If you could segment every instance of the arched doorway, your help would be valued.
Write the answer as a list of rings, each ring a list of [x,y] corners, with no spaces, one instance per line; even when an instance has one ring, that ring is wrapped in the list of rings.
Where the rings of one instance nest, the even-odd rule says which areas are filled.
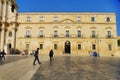
[[[65,52],[66,54],[70,54],[71,52],[71,48],[70,41],[66,41],[65,44]]]

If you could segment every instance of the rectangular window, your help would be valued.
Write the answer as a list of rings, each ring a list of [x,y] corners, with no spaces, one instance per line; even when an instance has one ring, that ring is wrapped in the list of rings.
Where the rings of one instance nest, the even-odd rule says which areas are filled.
[[[54,30],[54,37],[58,37],[58,31],[56,30]]]
[[[81,37],[81,31],[79,29],[77,32],[77,36],[80,37]]]
[[[57,44],[54,44],[54,49],[57,49]]]
[[[112,50],[112,45],[110,44],[108,44],[108,50]]]
[[[66,37],[69,37],[69,30],[66,30]]]
[[[92,33],[92,37],[96,37],[96,33],[93,29]]]
[[[110,38],[111,36],[111,31],[107,31],[107,37]]]
[[[54,21],[58,21],[58,17],[56,15],[54,18]]]
[[[27,17],[27,22],[30,22],[31,20],[31,18],[29,17]]]
[[[44,35],[44,34],[43,30],[40,30],[40,37],[43,37]]]
[[[30,30],[26,30],[26,37],[30,37]]]
[[[78,50],[81,50],[81,44],[78,44]]]
[[[95,21],[95,17],[91,17],[91,21],[94,22]]]
[[[40,49],[43,49],[43,44],[40,44]]]
[[[78,15],[77,20],[79,23],[80,21],[80,17]]]
[[[93,51],[94,50],[96,50],[96,45],[94,43],[92,46]]]
[[[26,49],[29,50],[29,44],[26,44]]]
[[[106,22],[110,22],[110,17],[107,17],[106,20]]]
[[[44,17],[42,15],[40,18],[41,23],[42,22],[44,21]]]

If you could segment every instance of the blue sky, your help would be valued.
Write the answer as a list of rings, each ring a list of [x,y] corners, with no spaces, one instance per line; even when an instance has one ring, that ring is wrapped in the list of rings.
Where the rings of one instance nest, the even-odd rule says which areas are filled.
[[[16,0],[19,8],[18,11],[21,12],[112,12],[116,13],[117,29],[117,33],[120,37],[120,0]]]

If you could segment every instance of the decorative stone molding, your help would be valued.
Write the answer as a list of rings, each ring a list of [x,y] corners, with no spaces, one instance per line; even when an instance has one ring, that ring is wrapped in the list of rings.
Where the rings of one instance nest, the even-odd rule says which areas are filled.
[[[76,27],[76,29],[83,29],[81,28],[83,27],[80,26]]]
[[[32,29],[32,27],[28,26],[26,27],[24,28],[26,29]]]
[[[59,29],[59,27],[55,25],[53,28],[55,29]]]
[[[45,27],[41,26],[40,25],[39,29],[45,29]]]
[[[96,27],[92,26],[94,27],[90,27],[90,29],[96,29]]]
[[[67,18],[59,22],[60,23],[68,24],[72,24],[76,23],[76,22],[70,19]]]
[[[109,26],[104,29],[111,29],[113,28]]]

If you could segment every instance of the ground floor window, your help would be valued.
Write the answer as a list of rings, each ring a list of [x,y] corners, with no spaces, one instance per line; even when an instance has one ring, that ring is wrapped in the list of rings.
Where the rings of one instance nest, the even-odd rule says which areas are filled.
[[[96,50],[96,45],[94,44],[92,44],[92,49],[95,50]]]
[[[43,49],[43,44],[40,44],[40,49]]]
[[[78,50],[81,50],[81,44],[78,44]]]
[[[110,44],[108,44],[108,50],[112,50],[112,45]]]
[[[29,44],[26,44],[26,49],[29,50]]]
[[[57,49],[58,45],[57,47],[57,44],[54,44],[54,49]]]

